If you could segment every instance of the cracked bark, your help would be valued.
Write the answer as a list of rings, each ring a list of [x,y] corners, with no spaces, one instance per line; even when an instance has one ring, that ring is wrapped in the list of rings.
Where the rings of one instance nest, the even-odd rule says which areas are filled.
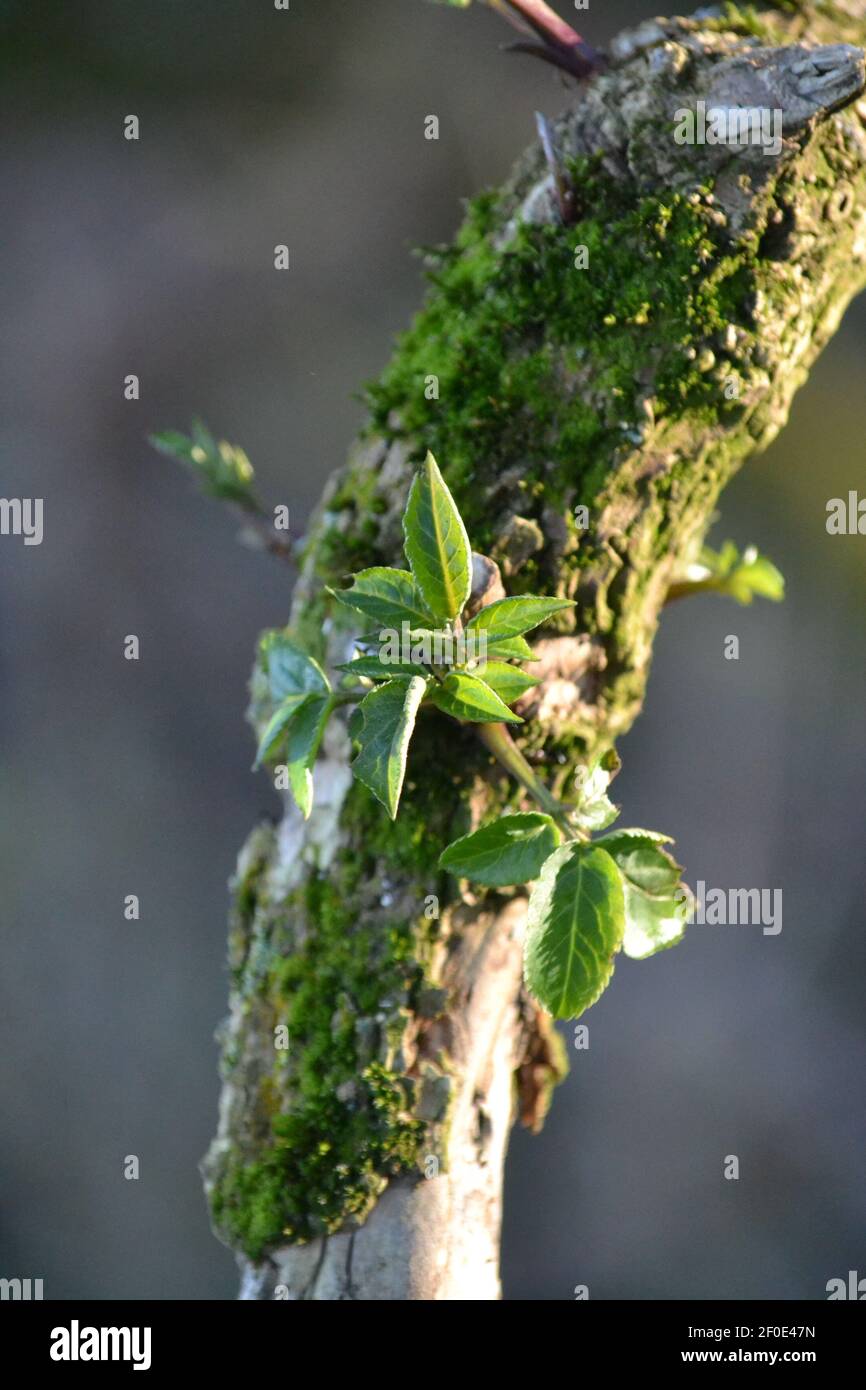
[[[866,276],[866,139],[862,104],[866,0],[817,5],[806,0],[796,11],[768,11],[759,36],[707,19],[651,20],[614,40],[608,70],[585,83],[552,131],[563,156],[603,154],[603,168],[632,199],[676,190],[691,196],[712,180],[712,216],[749,275],[750,298],[739,321],[711,334],[696,353],[700,369],[720,377],[734,369],[743,386],[738,409],[729,413],[671,409],[661,400],[653,356],[641,371],[634,427],[607,451],[582,564],[568,568],[562,498],[526,517],[525,464],[504,425],[496,474],[479,458],[473,486],[497,512],[503,577],[510,587],[529,559],[540,556],[554,585],[578,600],[576,629],[537,641],[541,685],[525,702],[525,712],[574,757],[625,732],[640,710],[657,621],[671,577],[707,531],[721,488],[749,454],[769,443],[786,419],[792,397]],[[545,1091],[557,1067],[549,1026],[520,988],[524,896],[462,894],[446,902],[424,969],[435,1006],[411,993],[388,1003],[401,1035],[379,1053],[407,1081],[410,1109],[424,1127],[417,1170],[380,1174],[378,1199],[363,1219],[301,1243],[275,1241],[253,1258],[240,1252],[243,1298],[405,1300],[498,1298],[498,1257],[503,1159],[516,1110],[533,1126],[543,1117]],[[292,906],[289,926],[274,927],[275,915],[310,877],[333,873],[337,855],[362,851],[364,832],[346,816],[350,746],[344,723],[335,722],[315,772],[316,807],[306,826],[289,806],[278,828],[259,827],[242,853],[238,882],[255,870],[256,902],[232,939],[234,973],[219,1131],[203,1169],[211,1197],[219,1192],[233,1155],[252,1163],[269,1146],[273,1111],[290,1114],[298,1092],[291,1067],[273,1082],[273,1026],[282,1006],[269,987],[268,961],[297,948],[320,929],[315,917]],[[363,536],[364,564],[399,563],[399,520],[416,452],[425,440],[367,438],[355,449],[343,482],[329,485],[294,599],[293,622],[302,623],[325,579],[340,581],[325,552],[336,527],[344,540]],[[712,106],[780,108],[785,139],[778,160],[753,147],[677,146],[670,136],[675,110],[701,100]],[[559,215],[553,179],[537,144],[523,157],[500,203],[494,245],[504,259],[520,223],[555,223]],[[359,924],[382,928],[400,912],[413,920],[434,885],[381,854],[349,905]],[[453,738],[434,718],[418,734],[423,748],[440,749],[451,780],[439,792],[475,817],[502,809],[503,794],[481,749],[461,742],[457,770],[440,740]],[[605,411],[604,386],[562,367],[562,389]],[[351,631],[332,625],[322,655],[333,663],[344,658]],[[346,480],[363,504],[335,512],[334,493]],[[382,1010],[373,1021],[358,1010],[356,1034],[386,1033]],[[575,344],[600,325],[575,325]]]

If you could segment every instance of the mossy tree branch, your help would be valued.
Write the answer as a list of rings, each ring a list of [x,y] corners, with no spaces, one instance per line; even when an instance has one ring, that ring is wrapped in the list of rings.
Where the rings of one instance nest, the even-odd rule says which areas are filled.
[[[324,590],[355,568],[398,561],[402,511],[415,460],[434,450],[478,548],[496,557],[510,592],[535,588],[577,601],[536,643],[538,686],[522,699],[521,756],[560,786],[586,754],[602,751],[629,728],[641,708],[657,622],[672,580],[700,550],[722,488],[745,458],[775,437],[810,366],[866,278],[866,141],[861,109],[866,0],[801,4],[744,19],[730,6],[719,19],[651,21],[614,41],[607,70],[586,83],[552,133],[574,191],[574,225],[563,226],[555,185],[540,147],[532,147],[505,188],[475,200],[454,246],[433,257],[431,295],[370,396],[372,424],[327,492],[313,523],[290,623],[329,668],[348,657],[356,631]],[[537,1127],[563,1063],[554,1033],[520,988],[523,893],[464,894],[436,868],[441,847],[488,815],[525,804],[476,738],[447,729],[435,714],[422,721],[413,744],[400,818],[394,826],[349,774],[346,725],[335,717],[316,774],[316,808],[306,825],[290,807],[279,826],[257,829],[240,857],[231,937],[232,1011],[225,1030],[221,1127],[205,1166],[216,1228],[243,1256],[246,1297],[270,1297],[278,1284],[293,1298],[496,1298],[502,1162],[515,1107]],[[756,147],[677,145],[672,134],[676,109],[706,104],[780,109],[784,143],[777,158]],[[253,674],[253,719],[261,712],[261,672]],[[289,1050],[274,1048],[279,1027],[288,1027]]]

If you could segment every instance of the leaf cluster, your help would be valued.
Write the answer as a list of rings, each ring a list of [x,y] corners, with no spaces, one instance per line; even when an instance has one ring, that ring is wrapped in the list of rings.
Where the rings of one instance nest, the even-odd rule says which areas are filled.
[[[537,682],[519,667],[533,655],[523,634],[572,604],[567,600],[529,596],[501,598],[468,617],[466,611],[472,591],[473,556],[462,519],[431,453],[412,483],[404,516],[404,546],[408,570],[379,567],[359,571],[346,589],[330,591],[334,600],[380,631],[358,641],[359,654],[338,668],[344,677],[366,683],[363,687],[333,691],[323,671],[287,636],[279,635],[264,654],[274,711],[260,739],[257,762],[287,758],[289,787],[306,816],[311,808],[310,770],[330,713],[339,705],[359,697],[349,725],[356,747],[352,773],[379,799],[393,820],[397,815],[406,769],[408,749],[419,711],[425,703],[460,721],[470,723],[523,722],[509,707]],[[387,637],[393,633],[405,633],[409,640],[405,661],[393,659]],[[429,657],[431,652],[463,654],[445,664]]]
[[[330,714],[341,704],[356,703],[348,728],[356,746],[351,770],[395,819],[400,804],[410,743],[420,710],[427,704],[461,723],[498,728],[523,722],[511,707],[536,681],[521,666],[533,655],[524,635],[572,604],[566,600],[529,594],[499,599],[472,611],[473,555],[462,517],[431,453],[412,482],[404,516],[404,548],[408,569],[377,567],[356,572],[346,588],[330,591],[334,601],[357,615],[359,626],[379,629],[358,639],[356,656],[339,667],[343,683],[334,690],[324,670],[287,634],[273,633],[261,651],[272,709],[259,740],[257,763],[274,763],[305,818],[313,804],[312,770]],[[523,783],[543,809],[505,816],[455,841],[442,852],[440,866],[454,875],[493,889],[531,883],[524,966],[529,991],[555,1017],[575,1017],[596,1000],[610,979],[617,951],[639,959],[673,944],[682,936],[689,897],[663,835],[639,829],[612,831],[590,841],[590,833],[606,831],[618,814],[607,793],[619,761],[611,751],[591,768],[578,770],[573,800],[559,804],[526,765]],[[503,763],[519,776],[523,757],[511,743]],[[395,654],[385,639],[397,631],[408,637],[408,649]],[[442,657],[444,639],[464,639],[454,660]]]

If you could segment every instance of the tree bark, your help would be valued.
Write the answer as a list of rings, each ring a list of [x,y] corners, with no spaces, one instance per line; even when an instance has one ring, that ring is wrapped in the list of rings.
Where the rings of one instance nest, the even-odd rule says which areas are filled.
[[[804,3],[759,18],[651,20],[613,42],[608,69],[582,85],[552,133],[576,205],[574,226],[563,226],[552,173],[536,145],[504,188],[474,206],[453,250],[437,259],[429,300],[371,397],[371,424],[313,518],[290,625],[330,667],[345,658],[357,633],[323,590],[360,566],[400,563],[400,517],[415,462],[431,446],[464,515],[473,545],[498,559],[506,587],[574,597],[575,612],[535,643],[541,684],[523,700],[523,752],[561,787],[580,761],[626,731],[640,710],[657,622],[670,582],[702,543],[722,488],[743,460],[775,437],[810,366],[866,278],[866,138],[862,105],[866,0]],[[315,808],[307,823],[288,805],[279,824],[257,827],[240,856],[230,937],[231,1011],[223,1032],[223,1087],[219,1131],[203,1167],[216,1230],[240,1255],[243,1298],[342,1299],[497,1299],[503,1158],[514,1116],[538,1128],[564,1061],[557,1035],[520,985],[525,892],[463,893],[436,868],[440,848],[481,819],[522,804],[477,739],[434,715],[422,719],[410,757],[404,804],[395,825],[351,777],[346,723],[334,719],[315,771]],[[675,113],[701,100],[709,107],[765,108],[782,112],[782,149],[674,142]],[[259,667],[253,674],[253,722],[264,708]],[[424,382],[436,376],[440,398],[427,401]],[[575,524],[576,506],[588,507],[590,528]],[[288,1028],[288,1051],[274,1045],[279,1026]]]

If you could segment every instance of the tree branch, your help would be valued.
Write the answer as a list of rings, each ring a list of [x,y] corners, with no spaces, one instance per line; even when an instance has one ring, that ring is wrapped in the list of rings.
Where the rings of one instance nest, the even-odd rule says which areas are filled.
[[[433,448],[477,546],[500,561],[509,587],[521,590],[527,563],[549,592],[577,600],[574,620],[536,643],[538,684],[520,708],[563,776],[629,729],[642,704],[656,627],[671,582],[702,543],[723,487],[746,458],[776,436],[811,365],[866,278],[866,138],[857,101],[864,87],[865,0],[846,0],[845,8],[806,1],[762,16],[759,35],[735,16],[649,21],[613,41],[609,69],[586,83],[575,106],[553,125],[557,146],[574,182],[576,224],[564,227],[545,154],[534,144],[505,188],[474,203],[454,251],[442,257],[427,304],[371,395],[371,424],[315,517],[290,619],[298,634],[333,669],[357,636],[347,613],[332,613],[322,587],[357,566],[398,562],[402,509],[416,458]],[[563,1065],[549,1023],[522,992],[520,962],[525,900],[521,892],[466,897],[437,869],[440,848],[481,819],[501,812],[507,795],[476,738],[448,733],[434,716],[416,733],[399,820],[392,826],[347,771],[351,748],[344,724],[333,720],[315,773],[316,805],[307,823],[289,806],[279,827],[259,826],[240,856],[230,937],[231,1015],[224,1032],[221,1126],[204,1168],[217,1231],[242,1255],[245,1296],[329,1299],[495,1299],[502,1173],[517,1078],[522,1113],[536,1126]],[[677,114],[698,104],[779,111],[781,146],[676,143]],[[441,381],[439,402],[420,401],[418,383],[433,370]],[[274,1047],[279,1025],[289,1029],[289,1050]],[[575,525],[575,507],[587,508],[589,528]],[[263,682],[258,670],[252,685],[254,715]]]

